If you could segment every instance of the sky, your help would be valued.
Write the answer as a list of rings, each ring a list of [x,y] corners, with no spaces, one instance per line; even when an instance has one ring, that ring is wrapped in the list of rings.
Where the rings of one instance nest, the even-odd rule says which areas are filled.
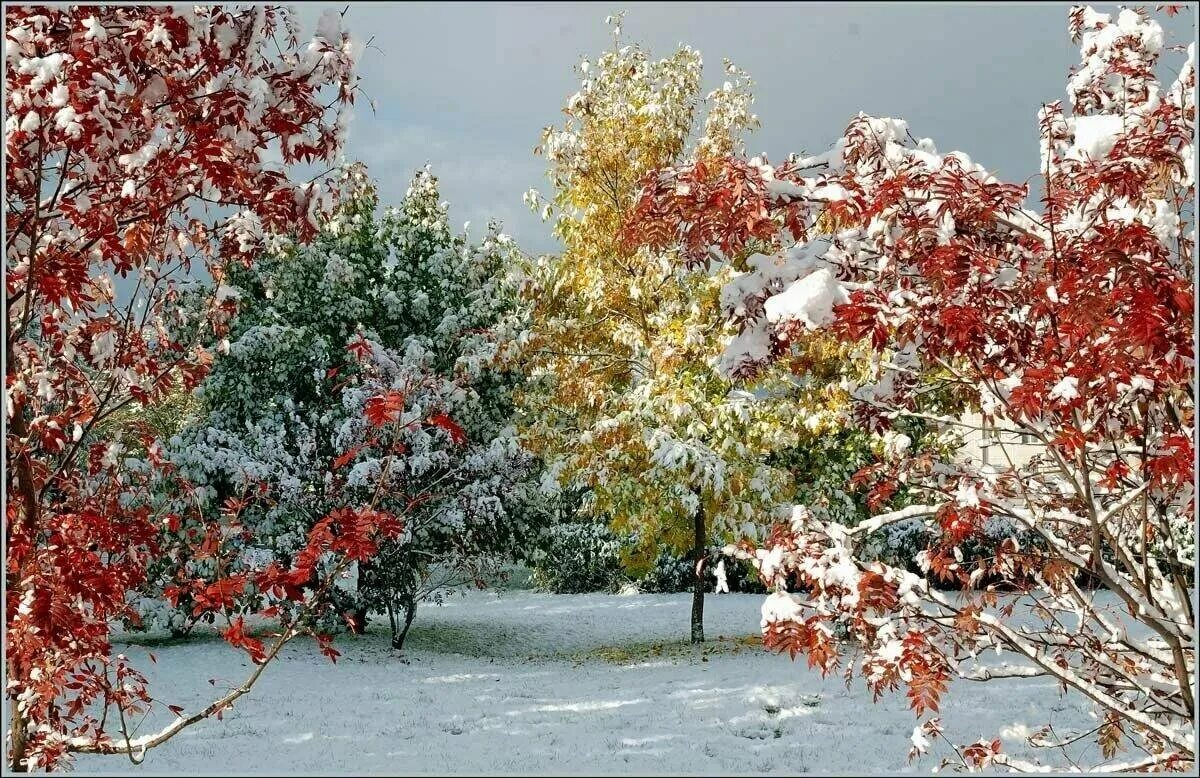
[[[960,149],[1007,181],[1026,181],[1038,168],[1036,115],[1041,103],[1063,98],[1067,70],[1080,57],[1066,30],[1068,4],[832,3],[613,3],[350,3],[343,23],[355,35],[372,41],[359,62],[363,91],[378,105],[374,113],[365,99],[356,105],[346,156],[367,163],[385,204],[399,202],[415,169],[430,163],[455,223],[471,222],[470,234],[480,237],[489,218],[497,218],[525,251],[538,254],[557,250],[550,228],[524,206],[521,195],[531,187],[548,192],[545,161],[533,154],[543,127],[562,120],[561,108],[579,86],[574,67],[584,57],[593,59],[612,43],[605,16],[625,9],[622,38],[645,47],[655,58],[668,56],[681,42],[699,50],[704,57],[706,90],[722,83],[721,59],[730,58],[756,80],[754,109],[763,127],[747,138],[747,151],[779,162],[790,152],[816,153],[830,146],[857,112],[907,119],[913,135],[932,138],[941,152]],[[1169,43],[1187,43],[1194,35],[1195,6],[1164,22]],[[304,29],[310,32],[327,4],[306,2],[297,9]],[[1173,78],[1183,56],[1164,55],[1164,78]]]

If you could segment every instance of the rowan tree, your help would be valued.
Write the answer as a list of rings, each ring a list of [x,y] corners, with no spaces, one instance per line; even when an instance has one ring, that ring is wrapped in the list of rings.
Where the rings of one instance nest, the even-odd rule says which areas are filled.
[[[1155,78],[1165,34],[1144,10],[1122,9],[1116,17],[1075,6],[1068,25],[1082,57],[1066,83],[1069,111],[1057,101],[1040,112],[1042,200],[1040,211],[1025,208],[1028,186],[1003,183],[962,152],[939,154],[931,140],[914,138],[903,121],[858,115],[829,152],[779,165],[733,156],[711,166],[689,165],[648,176],[640,217],[697,253],[715,245],[727,253],[760,236],[783,244],[768,266],[782,285],[758,284],[751,316],[773,344],[799,325],[821,329],[877,352],[875,375],[852,392],[860,419],[881,430],[915,418],[950,430],[967,424],[962,415],[938,415],[922,405],[927,386],[958,393],[983,420],[1030,436],[1041,449],[1026,462],[1011,457],[986,465],[968,456],[902,452],[863,469],[877,515],[855,527],[817,517],[803,504],[760,545],[740,546],[776,591],[763,606],[765,642],[828,673],[838,667],[844,652],[833,631],[843,630],[856,652],[844,672],[861,675],[876,696],[903,687],[917,716],[934,713],[950,681],[1045,677],[1095,702],[1097,726],[1089,732],[1057,733],[1048,725],[1029,738],[1029,745],[1060,749],[1093,738],[1096,766],[1109,770],[1194,769],[1194,447],[1193,323],[1195,78],[1193,45],[1170,87]],[[862,541],[881,528],[917,521],[933,538],[919,556],[918,574],[865,556]],[[1003,753],[999,739],[955,747],[946,761],[964,768],[1042,769],[1042,765]],[[914,729],[912,757],[926,752],[944,725],[934,716]],[[993,555],[967,562],[963,550],[987,535],[1002,538]],[[902,482],[916,500],[898,509],[892,494]],[[940,588],[948,581],[965,588],[957,597]],[[767,348],[748,361],[770,361],[775,353]],[[988,648],[1009,661],[983,659]]]
[[[338,155],[356,88],[354,66],[358,51],[335,13],[324,15],[314,38],[302,44],[291,15],[277,7],[22,7],[5,10],[6,300],[6,559],[7,695],[10,704],[9,763],[16,770],[54,767],[71,751],[122,751],[132,755],[225,708],[230,696],[152,736],[133,742],[124,723],[151,700],[141,675],[110,648],[110,621],[129,614],[129,595],[142,581],[161,527],[174,519],[155,512],[153,491],[171,473],[154,438],[143,435],[141,451],[125,451],[108,421],[131,406],[151,404],[171,390],[196,386],[212,357],[192,337],[224,326],[233,301],[214,294],[199,321],[178,321],[170,313],[180,275],[203,270],[219,281],[231,264],[250,260],[264,234],[283,231],[311,237],[334,192],[322,180],[294,181],[288,174],[297,163],[321,163]],[[357,508],[329,518],[310,538],[309,576],[323,551],[356,558],[371,550],[374,536],[399,532],[396,518]],[[229,625],[225,637],[263,662],[275,653],[244,636],[240,621]],[[257,584],[294,597],[286,570],[258,571]],[[243,577],[216,581],[211,601],[255,582]],[[219,553],[218,527],[197,540],[197,553]],[[300,632],[291,622],[279,632],[284,643]]]

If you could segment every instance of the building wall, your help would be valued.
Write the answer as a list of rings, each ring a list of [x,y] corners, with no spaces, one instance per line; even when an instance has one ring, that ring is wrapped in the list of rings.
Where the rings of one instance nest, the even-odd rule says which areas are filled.
[[[1035,455],[1041,452],[1044,447],[1036,438],[1022,434],[1012,429],[993,427],[985,431],[980,429],[964,429],[964,444],[960,452],[961,457],[993,466],[1002,469],[1009,467],[1009,461],[1017,467],[1022,467]],[[963,416],[963,422],[977,428],[984,426],[982,417],[975,412]]]

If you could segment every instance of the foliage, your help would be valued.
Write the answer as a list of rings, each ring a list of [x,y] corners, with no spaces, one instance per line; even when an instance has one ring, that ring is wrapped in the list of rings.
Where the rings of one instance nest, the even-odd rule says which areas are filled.
[[[147,453],[145,440],[167,440],[183,431],[194,421],[200,410],[200,404],[193,391],[185,390],[181,384],[165,391],[162,396],[144,405],[132,404],[115,411],[103,422],[97,425],[95,435],[113,441],[123,447],[123,451],[143,456]]]
[[[686,556],[680,556],[666,547],[661,546],[651,565],[635,580],[639,591],[649,593],[675,593],[691,590],[695,577],[694,562]],[[723,563],[729,592],[766,594],[766,592],[753,565],[742,559],[713,553],[709,557],[704,573],[705,592],[715,591],[716,582],[715,573],[717,562]]]
[[[718,163],[690,165],[649,177],[640,212],[653,228],[671,234],[693,258],[716,244],[726,253],[767,237],[782,245],[751,290],[763,346],[746,364],[769,362],[796,327],[820,328],[877,354],[871,379],[852,388],[857,415],[871,429],[890,430],[903,420],[920,419],[946,429],[973,429],[965,417],[929,408],[925,387],[959,399],[985,420],[1034,437],[1041,450],[1026,463],[1010,455],[991,466],[940,451],[896,451],[860,471],[873,517],[852,527],[798,505],[790,522],[778,524],[761,548],[742,547],[771,585],[795,584],[804,594],[775,591],[764,605],[764,641],[829,673],[841,662],[833,630],[844,630],[860,655],[845,671],[862,675],[876,695],[903,687],[917,716],[934,713],[951,678],[1045,677],[1094,701],[1098,729],[1060,738],[1048,728],[1033,734],[1031,744],[1059,748],[1092,737],[1104,769],[1194,769],[1195,624],[1187,567],[1194,566],[1194,352],[1194,228],[1194,46],[1171,86],[1164,88],[1153,73],[1163,46],[1163,30],[1142,11],[1124,9],[1115,17],[1078,6],[1070,11],[1070,33],[1081,47],[1081,62],[1068,79],[1069,116],[1059,101],[1044,106],[1039,119],[1044,195],[1040,213],[1023,208],[1028,186],[1002,183],[961,152],[939,155],[930,139],[915,140],[903,121],[857,116],[831,151],[780,165],[731,156]],[[915,519],[936,538],[913,572],[864,557],[863,543],[874,532]],[[1039,768],[1004,755],[997,739],[953,748],[957,767]],[[942,728],[933,717],[913,731],[913,756],[924,753]],[[972,544],[995,541],[995,554],[963,563]],[[1099,581],[1118,605],[1078,584],[1083,576]],[[979,660],[986,648],[1017,660],[998,666]],[[957,598],[938,591],[945,580],[965,588]],[[897,484],[907,484],[909,506],[896,506]],[[1118,752],[1132,749],[1135,757],[1114,763]]]
[[[388,612],[397,646],[403,641],[398,614],[412,615],[417,603],[440,587],[480,584],[495,563],[525,542],[538,517],[537,488],[530,480],[534,459],[519,445],[511,419],[511,388],[519,378],[497,364],[523,327],[509,275],[517,249],[493,224],[480,245],[452,233],[435,178],[426,170],[417,173],[402,204],[376,217],[377,197],[361,166],[345,170],[347,201],[309,245],[286,244],[226,278],[226,293],[239,301],[227,340],[201,389],[206,414],[170,444],[170,458],[196,487],[191,495],[213,513],[229,497],[255,489],[260,497],[243,514],[243,565],[256,565],[261,554],[289,566],[314,523],[329,512],[364,499],[381,483],[381,466],[370,420],[425,421],[407,428],[399,441],[407,454],[384,479],[424,498],[420,506],[406,505],[385,493],[378,503],[407,515],[406,532],[401,542],[383,544],[376,558],[357,567],[357,588],[342,603],[354,629],[361,630],[368,610]],[[218,572],[184,554],[165,558],[154,581],[159,588]],[[190,624],[192,603],[183,597],[164,618],[183,630]],[[365,386],[354,386],[353,378],[370,375]]]
[[[601,591],[615,591],[623,577],[621,562],[622,542],[604,522],[575,520],[553,524],[543,541],[541,552],[536,560],[531,580],[535,588],[554,593],[581,593]]]
[[[692,588],[695,576],[694,562],[673,552],[671,548],[660,545],[649,569],[637,579],[638,591],[650,593],[671,593],[687,591]],[[705,592],[712,589],[710,582],[706,581]]]
[[[114,748],[110,731],[150,702],[143,678],[109,647],[109,620],[129,614],[128,593],[142,583],[164,518],[150,500],[156,481],[174,477],[156,441],[143,435],[144,457],[131,456],[100,428],[117,412],[134,405],[151,405],[179,385],[189,390],[201,379],[212,356],[192,339],[198,331],[223,328],[227,302],[214,295],[192,322],[170,321],[165,305],[177,295],[176,277],[199,268],[218,278],[253,254],[264,231],[290,230],[309,237],[333,192],[323,181],[295,182],[288,177],[293,164],[333,159],[342,145],[345,111],[354,99],[356,49],[333,13],[323,17],[316,36],[302,47],[290,15],[277,7],[19,7],[5,9],[6,387],[6,577],[7,695],[11,704],[9,758],[14,769],[55,767],[68,752]],[[371,518],[366,527],[394,526]]]
[[[525,290],[533,306],[533,325],[526,351],[531,383],[522,392],[527,421],[522,434],[560,483],[588,489],[584,510],[594,516],[609,516],[618,533],[643,537],[651,554],[658,543],[701,554],[713,534],[754,533],[756,520],[786,487],[786,475],[763,463],[764,453],[791,440],[794,434],[767,403],[751,403],[735,393],[710,364],[728,333],[717,310],[721,279],[681,270],[664,254],[625,244],[619,236],[636,203],[639,179],[648,171],[679,161],[696,126],[697,108],[706,103],[708,114],[695,144],[696,154],[715,155],[738,149],[740,133],[753,126],[748,79],[727,62],[730,83],[700,99],[701,58],[687,47],[662,60],[653,60],[640,47],[620,44],[618,18],[613,50],[579,66],[580,91],[569,99],[562,128],[546,128],[540,149],[549,161],[554,194],[543,214],[555,216],[555,232],[564,247],[561,255],[538,260]]]

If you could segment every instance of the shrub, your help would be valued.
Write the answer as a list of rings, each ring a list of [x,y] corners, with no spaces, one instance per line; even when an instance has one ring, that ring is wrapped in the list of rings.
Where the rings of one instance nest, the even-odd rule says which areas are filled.
[[[637,582],[638,587],[642,592],[657,593],[669,593],[691,591],[693,587],[694,575],[694,567],[692,561],[685,556],[678,556],[668,547],[660,545],[658,553],[651,567]],[[705,591],[713,591],[711,580]]]
[[[577,593],[615,590],[623,577],[620,559],[621,542],[604,523],[569,521],[555,525],[548,531],[531,579],[535,589],[556,593]]]

